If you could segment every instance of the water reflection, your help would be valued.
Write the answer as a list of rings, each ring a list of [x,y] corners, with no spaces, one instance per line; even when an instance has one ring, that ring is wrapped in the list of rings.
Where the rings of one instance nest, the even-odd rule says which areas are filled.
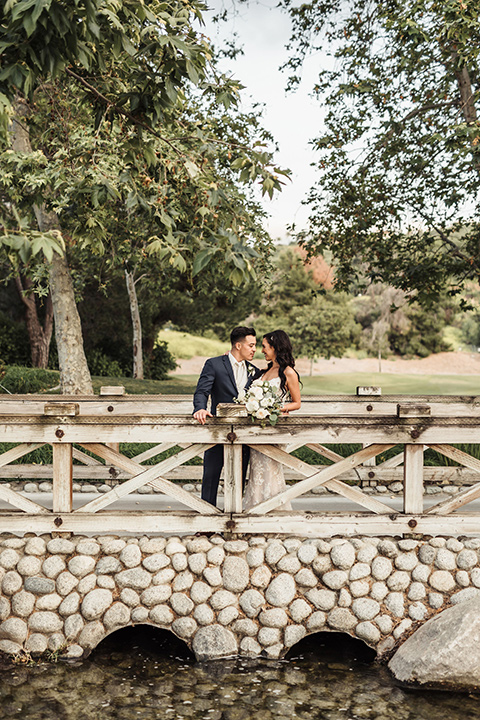
[[[53,664],[41,663],[31,666],[3,664],[0,678],[0,717],[39,720],[98,720],[151,720],[159,718],[170,720],[291,720],[355,720],[364,718],[378,720],[464,720],[480,717],[478,698],[451,693],[408,691],[395,686],[387,669],[371,663],[361,644],[351,645],[348,638],[331,633],[310,636],[292,651],[289,659],[277,662],[265,661],[227,660],[199,664],[188,654],[184,645],[170,634],[145,626],[120,631],[107,638],[87,660],[73,664]]]

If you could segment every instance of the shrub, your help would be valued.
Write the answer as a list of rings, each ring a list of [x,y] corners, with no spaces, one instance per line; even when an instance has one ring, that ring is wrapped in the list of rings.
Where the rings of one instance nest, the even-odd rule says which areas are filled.
[[[4,366],[4,374],[0,381],[2,387],[0,387],[0,393],[9,392],[13,394],[38,393],[47,391],[59,384],[59,373],[55,371],[38,368],[32,368],[15,365]]]
[[[163,341],[159,341],[155,346],[150,356],[145,358],[145,377],[150,379],[159,380],[165,380],[168,376],[168,372],[171,370],[175,370],[177,365],[175,359],[168,349],[167,343]]]
[[[122,377],[126,374],[118,361],[111,358],[100,350],[95,348],[87,353],[87,361],[91,374],[95,376],[108,377]]]
[[[0,357],[6,365],[10,365],[14,364],[25,365],[30,364],[31,358],[29,340],[24,323],[17,323],[8,318],[4,313],[0,312]]]

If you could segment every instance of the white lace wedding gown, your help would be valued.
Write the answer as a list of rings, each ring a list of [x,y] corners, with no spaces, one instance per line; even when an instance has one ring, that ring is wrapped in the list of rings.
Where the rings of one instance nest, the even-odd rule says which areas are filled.
[[[250,462],[249,481],[246,488],[243,503],[243,509],[247,510],[264,501],[278,494],[286,489],[286,485],[284,477],[283,465],[260,452],[252,449],[250,455]],[[277,388],[278,394],[280,394],[280,378],[274,378],[269,381],[271,385]],[[281,505],[275,509],[287,511],[291,510],[291,503],[289,502]]]

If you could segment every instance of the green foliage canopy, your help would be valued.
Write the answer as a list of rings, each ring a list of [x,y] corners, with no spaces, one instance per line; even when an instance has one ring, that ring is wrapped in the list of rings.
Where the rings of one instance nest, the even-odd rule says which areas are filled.
[[[310,225],[302,240],[313,254],[329,248],[335,256],[337,284],[344,287],[367,270],[367,279],[386,282],[415,295],[424,303],[438,298],[446,283],[455,293],[466,279],[480,277],[480,227],[476,213],[480,163],[480,126],[477,114],[480,85],[480,22],[477,0],[316,0],[295,6],[290,0],[283,0],[294,22],[289,63],[292,87],[299,81],[299,68],[308,55],[327,50],[331,58],[331,68],[321,69],[314,91],[326,109],[325,132],[312,143],[318,154],[318,181],[306,200],[311,208]]]

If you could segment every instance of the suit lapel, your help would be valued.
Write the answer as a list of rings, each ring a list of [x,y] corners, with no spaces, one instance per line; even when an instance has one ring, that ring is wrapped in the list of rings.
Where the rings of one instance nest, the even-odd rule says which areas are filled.
[[[229,377],[234,388],[236,393],[238,393],[238,389],[236,384],[232,366],[228,355],[224,356],[223,355],[223,360],[227,374]]]
[[[245,386],[245,391],[249,388],[253,381],[255,377],[257,368],[253,365],[250,362],[246,361],[247,373],[247,382]]]

